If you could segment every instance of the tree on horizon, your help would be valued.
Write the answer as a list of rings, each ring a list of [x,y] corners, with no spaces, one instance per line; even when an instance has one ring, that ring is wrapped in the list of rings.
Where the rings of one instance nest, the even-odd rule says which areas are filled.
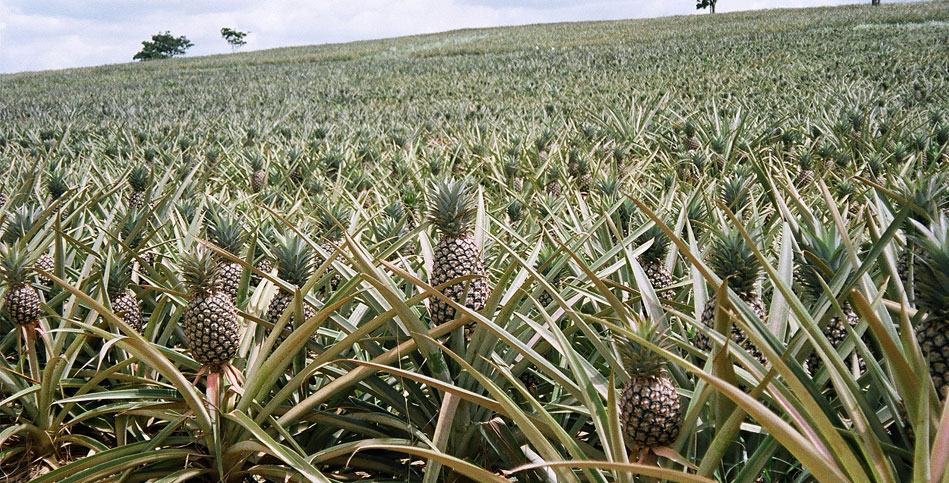
[[[133,60],[144,61],[169,58],[177,56],[184,55],[188,49],[195,45],[184,36],[175,37],[170,34],[170,31],[165,31],[152,36],[150,41],[142,41],[143,49],[133,56]]]

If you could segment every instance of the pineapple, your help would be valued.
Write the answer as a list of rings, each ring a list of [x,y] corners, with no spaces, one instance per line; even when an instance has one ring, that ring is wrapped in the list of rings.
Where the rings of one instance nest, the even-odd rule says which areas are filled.
[[[102,274],[108,276],[106,288],[113,312],[120,316],[123,321],[139,333],[143,332],[144,326],[142,314],[138,300],[135,295],[128,287],[131,282],[130,271],[132,260],[125,256],[111,255],[106,268],[102,266]]]
[[[313,267],[314,251],[302,238],[294,234],[280,238],[274,250],[277,262],[278,277],[284,281],[297,287],[302,287],[310,277]],[[272,299],[265,315],[266,322],[274,326],[283,314],[291,305],[294,297],[293,293],[281,289]],[[296,321],[301,324],[315,315],[315,309],[308,304],[303,304],[304,321]],[[291,316],[286,329],[293,330],[295,317]]]
[[[726,178],[720,186],[720,199],[733,213],[738,214],[751,203],[751,194],[752,180],[745,172],[738,172],[733,175]]]
[[[265,169],[263,159],[259,156],[255,156],[250,159],[251,175],[251,191],[254,193],[260,193],[267,183],[267,172]]]
[[[637,241],[640,245],[647,243],[649,240],[653,240],[652,245],[643,252],[639,257],[639,261],[647,275],[652,286],[656,290],[661,290],[671,286],[673,282],[671,272],[664,264],[663,260],[668,253],[669,245],[670,241],[663,231],[658,226],[654,225],[640,235]]]
[[[36,290],[28,283],[31,272],[31,262],[28,258],[25,250],[16,246],[11,247],[3,246],[0,250],[0,277],[7,288],[3,298],[3,308],[8,318],[19,325],[28,326],[34,325],[38,322],[40,314],[40,300]]]
[[[0,208],[6,206],[8,199],[6,195],[6,194],[1,191],[0,192]]]
[[[55,201],[62,197],[68,190],[65,173],[61,170],[55,169],[51,169],[48,174],[46,186],[51,200]]]
[[[518,175],[519,168],[517,159],[512,157],[505,162],[503,167],[506,180],[507,180],[514,191],[520,193],[523,187],[523,183],[521,179]]]
[[[907,286],[913,288],[909,294],[910,301],[915,301],[918,295],[915,279],[915,272],[916,260],[920,258],[920,250],[916,242],[916,226],[927,226],[935,215],[944,209],[949,200],[946,199],[947,187],[947,180],[944,174],[927,178],[922,177],[903,181],[900,194],[907,202],[914,204],[914,210],[910,215],[910,220],[904,230],[907,235],[906,246],[902,252],[898,261],[898,270],[900,277]]]
[[[678,437],[680,430],[682,407],[675,385],[665,371],[665,360],[641,343],[619,336],[617,343],[621,362],[631,379],[623,388],[619,400],[621,425],[628,446],[636,448],[650,448],[668,446],[674,443]],[[665,349],[669,346],[667,332],[657,323],[641,322],[636,329],[636,334],[645,340]]]
[[[684,129],[686,138],[685,141],[685,146],[688,151],[693,151],[697,150],[701,148],[701,142],[696,133],[696,128],[694,124],[689,120],[685,125]]]
[[[829,283],[837,272],[841,270],[846,260],[846,252],[840,236],[834,231],[818,226],[815,231],[803,230],[800,243],[803,253],[798,256],[799,270],[795,275],[797,283],[801,286],[803,295],[814,304],[825,292],[819,280]],[[855,326],[859,319],[853,308],[846,304],[842,306],[846,320],[834,315],[823,330],[823,334],[835,349],[843,342],[847,334],[844,324]],[[806,361],[806,365],[813,375],[820,368],[822,360],[813,352]],[[860,359],[859,364],[865,364]]]
[[[933,222],[928,230],[919,225],[920,238],[916,241],[920,248],[920,256],[915,267],[917,280],[918,296],[917,305],[925,314],[922,320],[916,328],[916,337],[924,356],[928,359],[931,377],[942,400],[949,398],[949,299],[946,295],[946,289],[949,285],[949,222],[944,212]]]
[[[156,257],[154,253],[150,251],[142,251],[145,237],[145,232],[148,227],[148,223],[143,212],[136,210],[132,210],[124,219],[120,230],[121,240],[127,250],[131,253],[137,254],[143,263],[148,266],[154,266],[156,261]],[[128,268],[131,274],[134,267],[129,263]],[[139,265],[139,269],[144,268]]]
[[[211,241],[224,250],[232,255],[240,257],[246,240],[245,231],[240,223],[234,219],[221,214],[214,214],[212,218],[212,222],[208,227],[208,234]],[[233,298],[236,298],[243,272],[243,265],[219,256],[218,273],[218,279],[221,289]]]
[[[545,189],[547,194],[552,196],[559,197],[562,193],[562,188],[559,179],[559,172],[557,168],[551,165],[546,172],[546,182]]]
[[[590,172],[589,161],[585,158],[581,158],[577,160],[576,175],[577,188],[582,195],[588,195],[592,184],[592,176]]]
[[[323,250],[330,254],[336,251],[339,242],[343,237],[345,224],[349,222],[352,217],[352,211],[343,205],[338,205],[322,211],[320,218],[320,224],[323,237],[323,241],[319,244]],[[335,272],[330,281],[330,286],[331,290],[335,291],[341,282],[342,278],[340,272]],[[315,258],[317,266],[322,265],[326,260],[318,255]]]
[[[762,321],[767,317],[765,304],[754,290],[761,273],[760,263],[740,233],[734,230],[722,233],[716,238],[709,254],[709,264],[716,274],[723,279],[728,278],[728,284]],[[763,364],[767,362],[760,350],[748,339],[741,328],[732,323],[730,335],[733,340]],[[703,324],[710,328],[714,327],[714,316],[717,294],[708,300],[704,308],[701,319]],[[696,337],[696,347],[706,351],[711,349],[710,339],[699,332]]]
[[[471,310],[478,311],[484,308],[488,294],[488,283],[485,269],[480,258],[479,249],[474,240],[473,231],[477,209],[474,196],[466,181],[452,179],[434,184],[431,194],[431,212],[429,218],[441,237],[434,250],[434,261],[430,282],[434,286],[442,285],[459,277],[470,275],[477,275],[475,279],[441,288],[441,293],[458,303],[462,303]],[[432,326],[437,326],[455,319],[455,309],[440,298],[435,298],[430,305]]]
[[[804,153],[799,157],[798,162],[799,171],[794,183],[798,189],[803,189],[813,183],[815,176],[813,169],[813,156],[809,153]]]
[[[12,213],[12,217],[8,222],[3,233],[2,242],[12,245],[18,244],[31,232],[39,221],[42,211],[39,207],[33,208],[26,206],[21,206]],[[34,267],[50,272],[55,268],[55,263],[53,257],[48,253],[45,252],[38,256],[34,263]],[[51,286],[52,282],[48,277],[37,274],[36,279],[39,284],[45,286]]]
[[[402,204],[407,214],[406,227],[408,231],[414,230],[418,223],[418,214],[420,201],[420,197],[419,193],[412,184],[406,184],[402,186],[401,197]]]
[[[183,278],[188,291],[189,300],[184,312],[184,335],[195,360],[201,364],[215,369],[230,362],[236,353],[240,342],[240,326],[236,308],[231,297],[220,289],[217,282],[217,261],[215,256],[203,247],[199,247],[185,255],[180,265]]]
[[[145,167],[140,165],[132,168],[129,177],[129,181],[132,191],[129,196],[129,207],[134,210],[140,210],[144,207],[146,196],[146,191],[151,182],[151,172]]]

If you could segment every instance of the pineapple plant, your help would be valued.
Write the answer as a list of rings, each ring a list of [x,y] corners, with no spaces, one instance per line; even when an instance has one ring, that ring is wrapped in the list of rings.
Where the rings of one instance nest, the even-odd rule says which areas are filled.
[[[36,225],[40,220],[43,211],[37,207],[30,207],[25,205],[16,209],[10,217],[4,230],[2,238],[3,242],[11,245],[18,244],[26,237],[30,235]],[[52,272],[55,267],[54,259],[50,253],[43,251],[36,259],[33,266],[47,272]],[[52,281],[44,275],[36,274],[36,281],[41,285],[48,287],[52,285]]]
[[[748,244],[737,230],[729,230],[718,234],[713,243],[708,256],[708,263],[719,278],[728,279],[728,285],[752,310],[763,322],[767,317],[766,306],[755,290],[762,268],[759,261]],[[732,340],[763,364],[767,362],[760,350],[748,339],[743,330],[733,323],[729,332]],[[717,298],[726,294],[716,294],[707,301],[701,316],[702,323],[709,328],[713,328]],[[710,338],[699,332],[696,337],[696,347],[706,351],[711,349]]]
[[[210,240],[222,249],[236,257],[240,257],[246,241],[246,236],[244,228],[236,219],[217,213],[212,216],[212,221],[207,228]],[[223,257],[219,257],[218,270],[218,278],[221,289],[233,298],[237,296],[243,272],[243,266],[239,263],[235,262]]]
[[[841,270],[846,261],[846,251],[840,236],[836,231],[827,229],[818,225],[815,230],[802,229],[799,242],[802,251],[798,256],[799,269],[795,274],[796,281],[801,288],[804,298],[813,303],[817,302],[825,292],[821,282],[830,283],[835,274]],[[823,329],[823,334],[833,347],[837,347],[845,340],[847,333],[844,323],[854,327],[859,319],[856,313],[848,303],[841,306],[845,316],[845,321],[835,314]],[[812,374],[816,373],[822,362],[816,354],[812,353],[806,361],[806,365]]]
[[[805,188],[814,182],[815,176],[813,169],[813,156],[809,153],[803,153],[798,159],[798,174],[794,182],[795,186],[799,189]]]
[[[150,251],[143,251],[143,244],[145,240],[145,232],[148,227],[148,223],[145,213],[137,210],[132,210],[125,218],[122,222],[120,230],[120,238],[124,246],[130,253],[138,255],[139,259],[147,266],[153,266],[156,262],[156,256],[154,252]],[[131,273],[134,268],[131,264],[127,266]],[[139,264],[139,269],[144,268]]]
[[[652,244],[640,255],[638,259],[644,270],[652,286],[656,290],[662,290],[672,285],[673,281],[671,271],[664,265],[664,259],[668,253],[670,241],[663,231],[657,225],[653,225],[637,238],[637,242],[640,246],[652,240]]]
[[[688,151],[693,151],[697,150],[701,148],[701,142],[697,135],[695,124],[691,121],[687,121],[684,127],[685,139],[685,146]]]
[[[559,180],[559,172],[557,168],[551,165],[546,172],[545,183],[545,190],[548,195],[559,197],[562,193],[562,187]]]
[[[320,227],[322,232],[323,240],[319,245],[323,250],[330,254],[336,251],[340,241],[344,235],[344,226],[352,217],[352,211],[348,208],[342,205],[335,205],[323,210],[320,215]],[[335,291],[341,282],[342,278],[340,272],[334,272],[330,282],[330,290]],[[321,265],[327,260],[317,254],[315,257],[316,266]]]
[[[276,261],[278,277],[284,281],[296,287],[302,287],[310,277],[313,269],[314,252],[311,246],[302,238],[294,234],[279,238],[274,250]],[[281,317],[293,301],[294,293],[280,289],[271,301],[265,314],[265,320],[272,326],[276,325]],[[302,323],[315,315],[316,311],[311,305],[303,303],[303,310],[304,320],[296,322]],[[295,316],[291,316],[287,324],[287,329],[293,331]]]
[[[131,192],[128,199],[129,207],[133,210],[140,210],[144,207],[146,199],[146,192],[151,182],[151,173],[148,168],[139,165],[133,167],[129,175],[129,183],[131,188]]]
[[[917,340],[924,355],[929,362],[930,374],[941,399],[945,400],[949,395],[949,298],[946,294],[946,289],[949,285],[949,222],[944,212],[934,220],[929,229],[918,225],[918,235],[919,256],[915,267],[918,292],[917,306],[925,314],[915,329]]]
[[[577,188],[582,195],[588,195],[592,184],[592,177],[590,170],[589,161],[585,158],[581,158],[577,160],[576,177]]]
[[[677,390],[672,380],[666,372],[664,359],[642,343],[625,337],[617,337],[616,341],[621,363],[631,378],[623,387],[619,398],[620,422],[628,447],[647,449],[672,445],[677,439],[680,431],[682,408]],[[654,322],[641,321],[636,329],[636,334],[643,339],[664,349],[670,346],[666,329]]]
[[[517,159],[512,157],[505,161],[503,167],[505,178],[515,192],[520,192],[523,188],[523,183],[521,179],[518,175],[519,169],[519,165]]]
[[[40,311],[40,301],[38,293],[29,283],[29,279],[32,272],[32,263],[24,249],[17,246],[4,246],[0,247],[0,277],[7,289],[3,297],[3,309],[8,319],[22,326],[32,326],[39,322]]]
[[[929,178],[921,177],[904,181],[899,191],[905,202],[913,205],[914,211],[910,213],[909,220],[904,229],[906,236],[906,244],[898,260],[897,270],[908,290],[908,295],[913,302],[917,299],[918,291],[916,287],[915,274],[916,261],[920,256],[920,248],[916,242],[917,236],[916,232],[918,226],[926,226],[949,202],[946,195],[949,191],[946,186],[947,180],[945,175],[938,175]]]
[[[507,216],[511,223],[515,224],[521,221],[523,217],[523,211],[524,205],[519,200],[515,199],[507,206],[506,211]]]
[[[183,280],[187,289],[188,301],[184,311],[183,328],[186,341],[190,348],[193,358],[200,364],[216,369],[229,363],[236,353],[240,342],[240,325],[235,305],[231,297],[220,289],[217,278],[217,261],[213,254],[203,247],[199,247],[185,254],[182,259],[180,265]]]
[[[430,282],[434,286],[442,285],[459,277],[475,274],[475,279],[462,283],[457,283],[440,288],[441,293],[455,302],[462,303],[471,310],[478,311],[484,308],[488,295],[488,283],[485,269],[480,257],[479,248],[474,239],[473,232],[477,208],[473,192],[466,181],[451,179],[446,181],[435,183],[431,192],[431,210],[429,219],[441,236],[434,250],[434,260]],[[455,309],[441,298],[435,298],[430,305],[432,326],[440,325],[455,319]]]
[[[257,193],[261,192],[267,183],[267,172],[265,168],[263,159],[258,154],[250,158],[251,186],[251,193]]]
[[[129,288],[131,281],[130,275],[132,260],[124,255],[113,254],[108,257],[107,263],[100,267],[105,287],[113,312],[120,316],[123,321],[139,333],[144,330],[144,322],[139,302],[134,293]]]
[[[401,191],[401,200],[403,207],[407,214],[406,227],[409,231],[414,230],[417,225],[418,227],[418,214],[420,207],[421,197],[417,189],[412,184],[408,183],[403,185]]]

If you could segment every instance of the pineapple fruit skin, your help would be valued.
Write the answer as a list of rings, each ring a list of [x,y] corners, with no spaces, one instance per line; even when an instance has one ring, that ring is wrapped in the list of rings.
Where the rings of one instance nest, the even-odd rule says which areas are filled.
[[[269,305],[265,317],[266,321],[272,325],[276,325],[280,318],[288,308],[292,308],[294,294],[281,290],[274,296]],[[316,310],[308,304],[303,303],[303,311],[304,321],[297,321],[300,323],[305,322],[316,315]],[[294,330],[295,317],[292,313],[285,327],[290,331]],[[283,336],[278,339],[278,344],[283,341]]]
[[[52,273],[55,268],[55,262],[53,257],[48,253],[43,253],[38,257],[34,263],[35,267],[50,273]],[[52,280],[44,275],[37,275],[37,280],[40,285],[48,286],[52,286]]]
[[[223,261],[218,267],[218,281],[220,289],[229,295],[232,299],[236,299],[243,271],[243,267],[237,263]]]
[[[112,306],[113,312],[120,316],[124,322],[133,328],[137,332],[142,333],[144,326],[141,309],[137,299],[132,292],[127,291],[112,299]]]
[[[145,191],[132,191],[129,197],[129,204],[130,208],[135,209],[140,209],[144,207],[145,195]]]
[[[681,403],[675,387],[669,378],[663,375],[641,377],[633,377],[623,388],[620,399],[620,412],[622,420],[623,431],[629,445],[636,447],[658,447],[671,445],[677,440],[680,429]]]
[[[928,358],[931,377],[942,399],[949,397],[949,324],[946,317],[927,316],[916,328],[916,336],[924,357]]]
[[[762,352],[748,339],[743,330],[732,322],[730,333],[731,339],[738,344],[750,354],[754,357],[763,365],[767,364],[767,360]],[[738,294],[762,321],[766,319],[767,314],[764,302],[755,294]],[[702,322],[706,327],[713,328],[716,297],[712,297],[707,301],[702,314]],[[695,346],[706,351],[712,350],[709,338],[699,332],[696,337]]]
[[[479,311],[484,308],[488,294],[488,284],[485,269],[479,257],[479,250],[472,236],[465,236],[452,238],[443,238],[435,248],[432,285],[440,285],[456,278],[472,274],[480,276],[469,282],[456,283],[442,289],[441,292],[453,301],[461,303],[461,299],[467,288],[467,294],[463,302],[465,306],[474,311]],[[442,299],[436,297],[431,304],[432,325],[440,325],[455,319],[455,309]]]
[[[35,289],[28,285],[22,285],[15,287],[11,287],[4,296],[3,303],[4,308],[12,321],[20,325],[31,325],[38,321],[40,314],[40,302],[39,297]]]
[[[226,364],[233,358],[237,351],[239,343],[239,324],[236,309],[230,297],[222,291],[214,291],[209,293],[197,294],[192,297],[186,308],[184,320],[184,333],[194,358],[198,363],[214,367]]]

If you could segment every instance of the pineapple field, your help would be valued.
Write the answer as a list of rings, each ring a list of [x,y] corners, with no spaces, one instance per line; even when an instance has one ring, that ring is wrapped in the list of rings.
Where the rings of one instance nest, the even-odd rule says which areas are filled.
[[[480,29],[382,40],[0,76],[0,166],[3,172],[0,242],[0,481],[74,482],[497,481],[540,482],[870,482],[949,481],[949,3],[942,1]]]

